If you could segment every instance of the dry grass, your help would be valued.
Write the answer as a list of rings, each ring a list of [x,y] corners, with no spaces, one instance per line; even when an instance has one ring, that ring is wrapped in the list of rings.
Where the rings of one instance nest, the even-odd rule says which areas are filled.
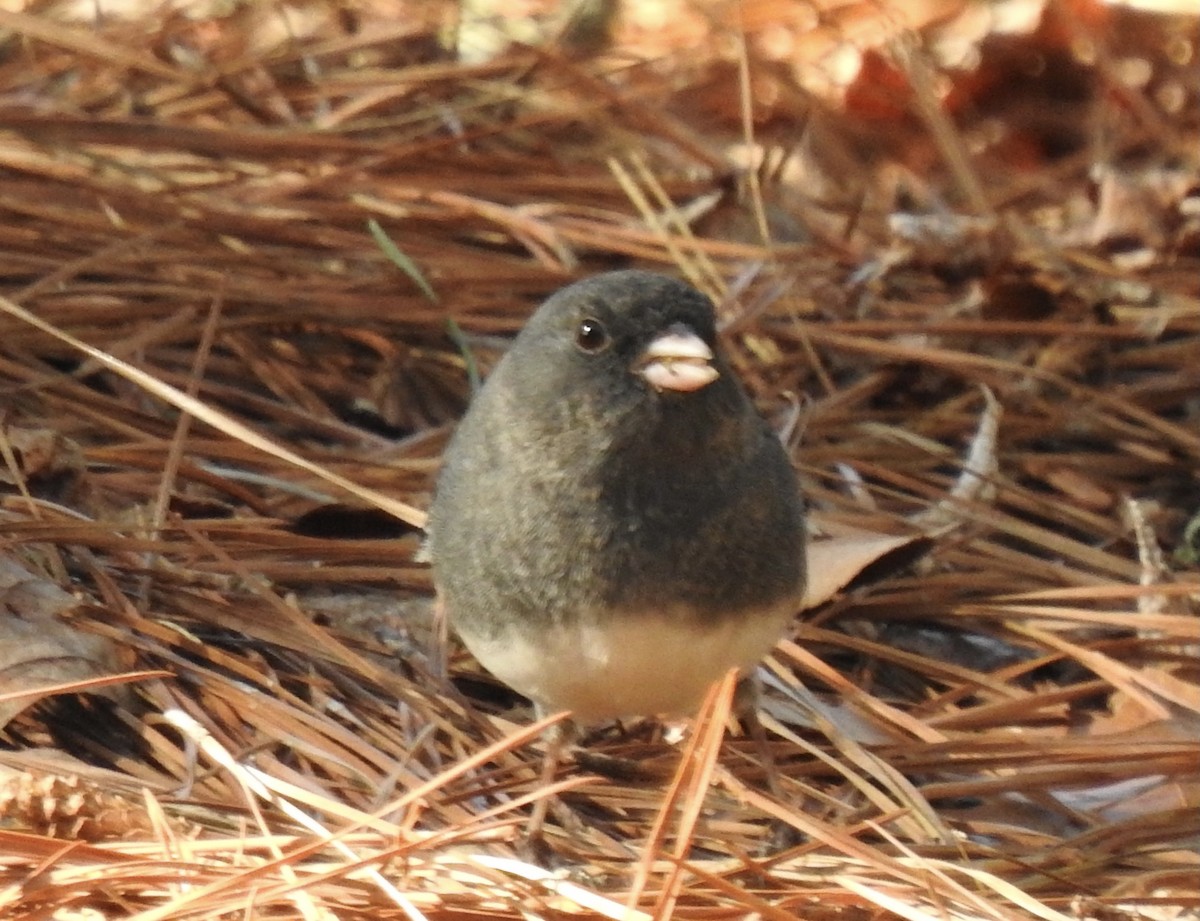
[[[823,58],[808,42],[786,68],[758,40],[792,5],[747,6],[746,33],[696,13],[701,42],[641,59],[647,38],[626,24],[615,45],[587,58],[552,37],[472,65],[443,50],[448,4],[406,4],[390,19],[314,2],[288,36],[258,4],[216,20],[157,12],[91,26],[40,13],[0,13],[0,598],[0,713],[0,915],[6,918],[398,918],[537,917],[1106,919],[1196,917],[1200,829],[1200,546],[1200,276],[1195,23],[1078,5],[1037,34],[990,40],[977,73],[932,72],[920,54],[841,98],[808,96],[795,73]],[[798,461],[812,505],[816,543],[914,537],[807,613],[775,654],[765,715],[785,794],[770,797],[751,742],[725,730],[730,688],[717,689],[682,744],[653,724],[597,729],[588,753],[638,760],[638,777],[596,777],[579,764],[539,789],[539,729],[506,693],[457,652],[443,683],[417,529],[445,437],[465,404],[473,365],[485,372],[537,301],[570,278],[626,263],[680,272],[717,298],[735,361],[764,409],[784,423],[800,404]],[[533,800],[557,790],[584,820],[584,829],[549,828],[553,872],[515,859],[517,834]],[[995,443],[979,435],[987,388],[1002,406]],[[985,482],[963,491],[963,456],[982,450]],[[1064,37],[1097,40],[1089,62],[1070,68]],[[770,818],[796,832],[793,846],[769,850]],[[1029,55],[1051,64],[1039,81],[1019,82]],[[1148,81],[1124,81],[1133,59],[1152,65]],[[376,496],[396,517],[362,510]]]

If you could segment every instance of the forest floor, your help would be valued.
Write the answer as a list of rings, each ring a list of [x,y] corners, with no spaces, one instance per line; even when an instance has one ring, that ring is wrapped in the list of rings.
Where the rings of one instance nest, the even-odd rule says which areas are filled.
[[[310,1],[173,10],[162,3],[98,19],[96,5],[34,4],[0,10],[0,915],[7,919],[430,918],[1182,919],[1200,916],[1200,18],[1085,0],[675,3],[550,5]],[[772,793],[754,743],[730,720],[727,686],[690,723],[597,726],[549,788],[540,783],[542,724],[437,628],[420,533],[441,451],[472,390],[541,299],[574,278],[628,265],[684,276],[714,299],[733,362],[765,415],[785,430],[810,508],[810,593],[769,662],[763,719],[781,783]],[[533,800],[553,794],[583,825],[554,810],[537,860],[520,847]],[[638,762],[627,776],[596,772],[615,758]]]

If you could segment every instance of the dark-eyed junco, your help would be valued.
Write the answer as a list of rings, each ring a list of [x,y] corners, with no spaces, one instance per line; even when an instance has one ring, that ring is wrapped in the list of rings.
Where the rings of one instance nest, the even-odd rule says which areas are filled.
[[[713,305],[702,293],[678,281],[643,271],[619,271],[578,282],[556,293],[534,314],[475,398],[447,449],[431,512],[430,551],[434,581],[452,625],[483,666],[548,712],[569,708],[582,723],[631,715],[688,714],[730,666],[750,670],[772,648],[797,605],[805,579],[802,503],[794,473],[784,449],[740,386],[717,341]]]

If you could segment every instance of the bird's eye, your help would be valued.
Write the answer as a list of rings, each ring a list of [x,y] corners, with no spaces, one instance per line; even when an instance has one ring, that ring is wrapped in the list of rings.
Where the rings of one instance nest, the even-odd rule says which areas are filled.
[[[575,342],[579,349],[587,353],[596,353],[607,347],[610,342],[610,336],[603,323],[596,319],[591,317],[581,320],[576,329]]]

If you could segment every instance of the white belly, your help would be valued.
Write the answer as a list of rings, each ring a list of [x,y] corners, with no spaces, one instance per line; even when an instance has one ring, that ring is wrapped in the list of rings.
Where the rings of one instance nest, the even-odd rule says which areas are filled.
[[[699,625],[689,618],[664,616],[657,612],[609,619],[602,626],[587,617],[571,628],[552,628],[543,633],[513,629],[497,639],[463,635],[464,642],[480,662],[505,683],[552,711],[570,709],[578,720],[586,723],[627,716],[688,714],[695,710],[709,686],[733,666],[747,672],[775,645],[795,608],[792,603],[712,626]]]

